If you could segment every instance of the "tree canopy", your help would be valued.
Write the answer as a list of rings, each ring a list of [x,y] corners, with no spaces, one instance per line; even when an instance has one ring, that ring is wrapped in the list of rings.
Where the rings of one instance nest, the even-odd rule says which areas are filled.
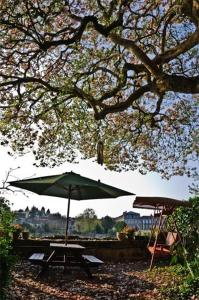
[[[96,226],[98,222],[97,219],[97,217],[94,210],[91,208],[86,208],[81,214],[77,216],[77,228],[79,228],[79,231],[83,233],[89,233],[95,231]]]
[[[80,153],[85,158],[96,157],[96,145],[100,139],[104,144],[104,162],[111,169],[138,169],[144,174],[147,170],[160,172],[163,176],[168,177],[172,175],[193,174],[196,170],[188,163],[198,158],[197,133],[198,119],[197,112],[199,85],[198,65],[199,47],[199,5],[197,0],[95,0],[91,1],[85,0],[24,0],[5,0],[1,2],[0,21],[0,128],[2,145],[10,145],[14,152],[23,153],[30,150],[34,153],[37,163],[43,166],[47,164],[55,165],[64,161],[74,161]]]
[[[84,210],[83,213],[79,214],[77,217],[77,219],[86,219],[93,220],[97,219],[97,217],[95,213],[94,209],[90,208],[88,208]]]
[[[103,217],[101,220],[101,224],[103,228],[105,233],[108,233],[109,230],[112,229],[115,224],[116,223],[114,219],[107,215],[108,216]]]

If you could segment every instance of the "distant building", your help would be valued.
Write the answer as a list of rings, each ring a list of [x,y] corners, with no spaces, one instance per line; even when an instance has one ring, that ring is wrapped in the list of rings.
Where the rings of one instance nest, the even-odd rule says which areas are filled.
[[[141,217],[142,221],[142,228],[140,229],[145,230],[150,230],[154,224],[154,218],[151,214],[150,216],[143,216]]]
[[[49,208],[45,213],[45,209],[43,207],[40,211],[35,207],[33,207],[30,211],[27,207],[25,211],[21,210],[15,211],[16,217],[16,223],[18,223],[22,225],[27,226],[27,224],[34,227],[34,228],[43,230],[43,232],[46,227],[49,233],[58,234],[65,234],[66,222],[66,217],[58,213],[54,214],[50,214]],[[73,218],[69,218],[68,230],[68,234],[71,235],[73,232],[75,228],[75,219]]]
[[[73,218],[69,217],[68,232],[69,236],[70,235],[74,232],[76,228],[75,223],[75,218]]]
[[[20,210],[16,212],[16,215],[17,223],[22,224],[25,222],[26,222],[26,212],[25,212],[21,210]]]
[[[139,228],[140,230],[141,224],[141,220],[140,215],[141,214],[137,213],[131,211],[129,212],[124,212],[123,214],[124,218],[124,222],[130,227]]]
[[[132,212],[134,211],[128,211],[130,212],[125,211],[122,216],[120,216],[116,218],[114,218],[116,222],[117,221],[124,221],[129,227],[133,227],[138,229],[139,230],[150,230],[152,227],[154,223],[154,219],[152,215],[148,216],[140,216],[140,214],[138,213]]]

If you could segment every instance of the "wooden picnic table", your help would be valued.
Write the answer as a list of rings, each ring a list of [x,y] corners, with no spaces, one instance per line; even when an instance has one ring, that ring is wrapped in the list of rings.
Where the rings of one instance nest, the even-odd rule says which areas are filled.
[[[93,267],[97,267],[101,264],[103,264],[103,262],[94,256],[88,255],[83,255],[83,253],[85,249],[83,246],[76,244],[50,243],[50,254],[47,258],[45,254],[46,253],[35,253],[28,259],[33,263],[38,264],[42,266],[42,268],[37,277],[42,275],[48,268],[51,265],[59,266],[63,266],[65,272],[67,271],[68,267],[78,267],[84,270],[90,279],[91,277],[92,279],[92,274],[90,268]]]

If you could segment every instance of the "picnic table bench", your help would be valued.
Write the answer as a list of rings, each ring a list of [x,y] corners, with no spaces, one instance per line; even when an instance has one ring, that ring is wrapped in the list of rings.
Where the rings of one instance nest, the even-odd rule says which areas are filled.
[[[96,257],[91,255],[84,255],[82,254],[85,247],[75,244],[66,244],[68,245],[63,244],[51,243],[49,248],[53,249],[48,257],[45,253],[33,253],[29,258],[30,262],[37,265],[41,265],[42,267],[41,271],[38,273],[37,277],[42,275],[48,268],[51,265],[59,266],[63,266],[65,270],[68,267],[77,267],[77,266],[83,269],[87,274],[89,278],[92,278],[91,268],[96,268],[103,264],[103,261],[102,261]]]
[[[29,258],[30,261],[34,262],[38,261],[42,261],[44,258],[45,254],[43,253],[36,253],[32,254]]]
[[[87,262],[91,264],[91,266],[96,266],[96,267],[104,263],[104,262],[97,258],[97,257],[90,255],[82,255],[82,256]]]

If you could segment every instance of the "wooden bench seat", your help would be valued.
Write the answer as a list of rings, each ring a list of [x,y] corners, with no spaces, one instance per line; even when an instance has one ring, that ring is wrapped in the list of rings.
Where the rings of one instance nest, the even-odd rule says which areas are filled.
[[[36,253],[32,254],[29,258],[29,260],[33,263],[41,263],[45,260],[44,259],[45,254],[43,253]]]
[[[42,267],[36,277],[37,278],[39,277],[47,271],[49,266],[51,265],[60,266],[64,267],[64,270],[67,267],[79,267],[84,269],[84,270],[87,274],[89,278],[92,278],[92,274],[90,270],[90,268],[96,268],[103,264],[104,262],[94,256],[90,255],[70,256],[63,255],[61,256],[57,256],[54,249],[54,251],[48,256],[47,256],[43,253],[34,253],[29,257],[29,261],[34,264],[36,265],[40,265]]]
[[[98,266],[104,263],[104,262],[97,258],[97,257],[90,255],[82,255],[82,256],[85,260],[87,262],[93,266]]]

